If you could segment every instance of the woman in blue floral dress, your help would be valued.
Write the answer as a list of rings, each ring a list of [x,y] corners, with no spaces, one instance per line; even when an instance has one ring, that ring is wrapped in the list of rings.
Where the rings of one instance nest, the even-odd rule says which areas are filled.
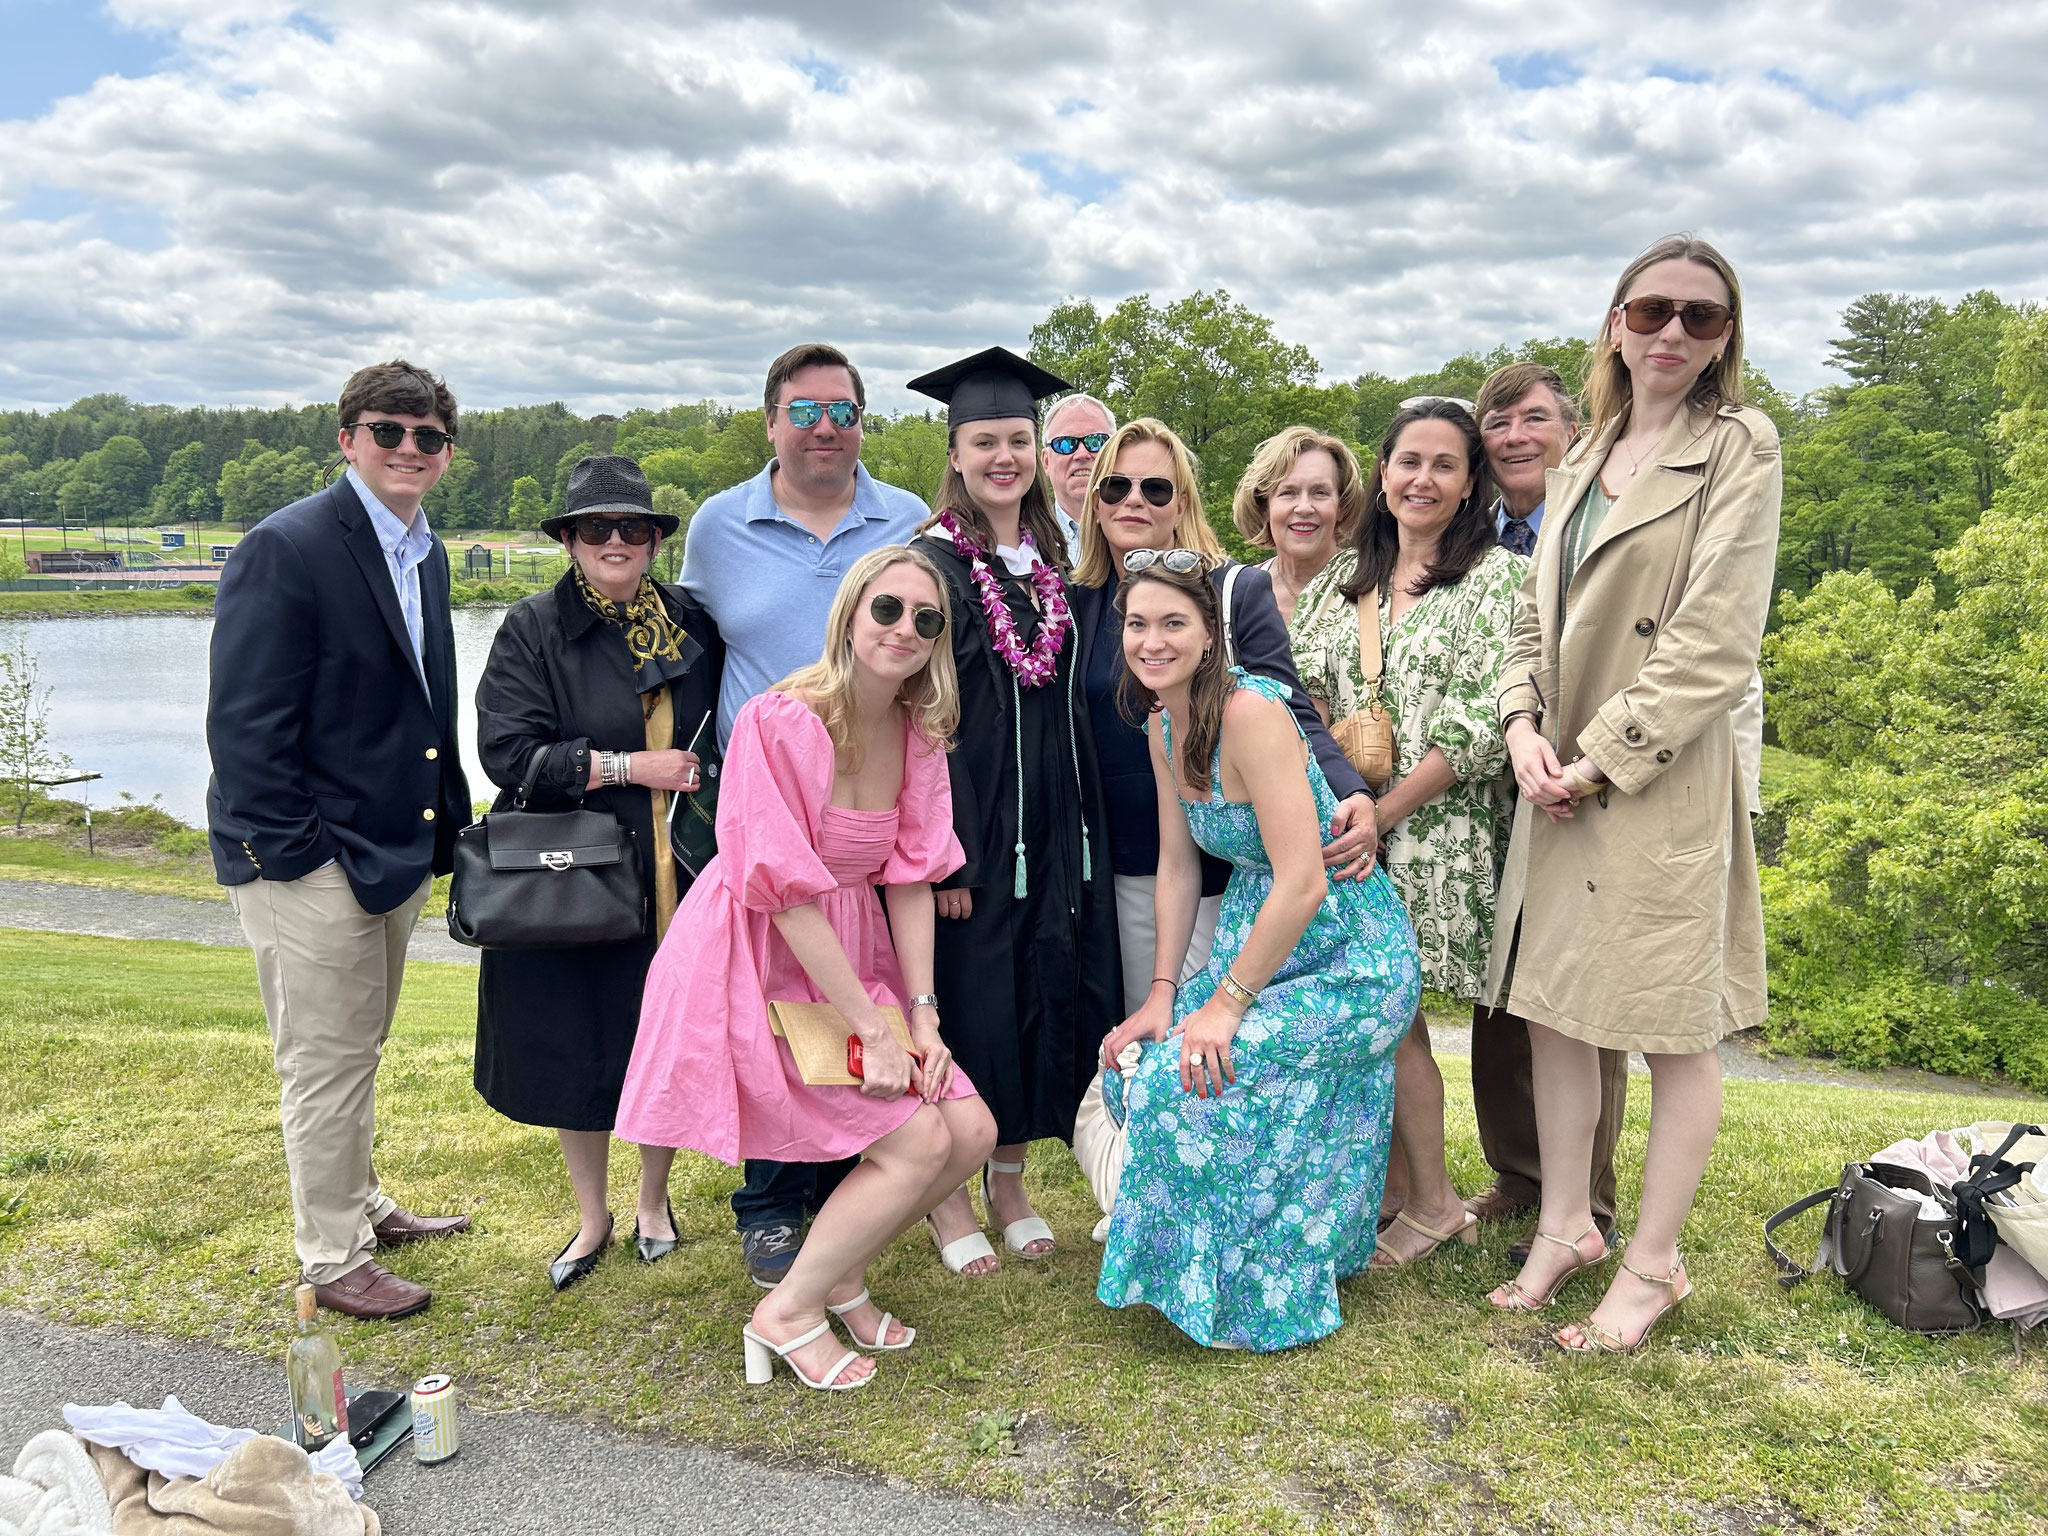
[[[1365,1267],[1371,1255],[1392,1130],[1393,1054],[1419,1002],[1419,958],[1407,916],[1383,871],[1362,882],[1330,882],[1319,857],[1336,801],[1285,706],[1283,687],[1225,666],[1214,590],[1193,551],[1133,551],[1120,601],[1132,713],[1147,715],[1162,820],[1156,927],[1159,955],[1183,955],[1201,886],[1196,846],[1233,864],[1209,966],[1184,986],[1170,1011],[1161,991],[1103,1043],[1106,1068],[1129,1041],[1149,1042],[1127,1083],[1110,1070],[1105,1094],[1122,1097],[1129,1143],[1097,1294],[1107,1306],[1152,1305],[1199,1345],[1269,1352],[1324,1337],[1342,1323],[1335,1282]],[[1154,974],[1172,977],[1179,965],[1159,962]]]

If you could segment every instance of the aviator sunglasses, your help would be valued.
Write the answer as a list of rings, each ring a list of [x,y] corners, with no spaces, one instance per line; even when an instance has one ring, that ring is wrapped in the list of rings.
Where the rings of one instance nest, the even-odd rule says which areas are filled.
[[[654,530],[654,525],[650,520],[640,517],[593,517],[580,518],[575,526],[578,540],[588,546],[600,547],[609,542],[612,534],[615,530],[626,545],[638,547],[648,543]]]
[[[875,595],[869,606],[870,615],[876,623],[885,628],[892,627],[899,622],[906,610],[902,598],[892,594],[883,593]],[[913,628],[919,637],[928,641],[938,639],[944,628],[947,616],[939,608],[921,604],[913,611]]]
[[[1678,316],[1686,333],[1696,340],[1715,340],[1724,333],[1732,313],[1729,306],[1708,301],[1676,301],[1664,296],[1651,295],[1630,300],[1620,306],[1629,330],[1638,334],[1654,334],[1664,329],[1674,314]]]
[[[845,399],[823,402],[807,399],[794,399],[781,407],[789,423],[800,429],[808,429],[815,426],[822,416],[828,417],[834,426],[841,429],[851,428],[861,419],[862,409],[855,401]]]
[[[1095,432],[1083,435],[1064,435],[1051,437],[1047,441],[1047,446],[1056,456],[1070,456],[1082,447],[1092,453],[1099,453],[1109,440],[1110,433]]]
[[[1173,481],[1167,477],[1149,476],[1134,482],[1130,476],[1117,473],[1106,476],[1099,482],[1097,492],[1100,502],[1112,506],[1120,504],[1129,497],[1134,487],[1142,494],[1144,500],[1155,507],[1165,507],[1174,500],[1176,493]]]
[[[441,430],[429,427],[416,427],[409,429],[395,422],[388,421],[358,422],[349,423],[345,430],[352,431],[359,427],[367,429],[378,448],[388,451],[398,449],[404,441],[409,430],[419,452],[430,457],[438,455],[454,441],[452,435]]]

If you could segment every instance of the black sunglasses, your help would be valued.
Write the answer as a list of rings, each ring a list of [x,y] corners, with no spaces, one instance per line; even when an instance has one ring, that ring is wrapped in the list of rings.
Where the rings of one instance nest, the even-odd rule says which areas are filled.
[[[629,546],[641,546],[649,543],[654,531],[654,524],[647,518],[631,516],[621,517],[591,516],[578,519],[575,525],[577,539],[587,546],[600,547],[609,542],[614,531]]]
[[[1175,499],[1176,491],[1173,481],[1165,477],[1151,476],[1135,482],[1129,475],[1111,474],[1103,478],[1098,484],[1098,496],[1102,503],[1114,506],[1126,501],[1135,486],[1145,501],[1156,507],[1165,507]]]
[[[1047,440],[1047,446],[1055,455],[1070,456],[1080,448],[1085,448],[1092,453],[1099,453],[1109,440],[1109,433],[1096,432],[1078,436],[1064,435],[1052,437]]]
[[[345,430],[353,431],[359,427],[367,429],[378,447],[388,451],[399,448],[409,431],[419,452],[430,457],[438,455],[454,441],[453,435],[432,427],[416,427],[409,429],[396,422],[387,421],[359,422],[349,423]]]
[[[874,621],[885,628],[892,627],[900,621],[905,611],[905,604],[901,598],[891,593],[878,594],[871,600],[869,611]],[[946,614],[936,606],[920,605],[913,611],[913,628],[919,637],[928,640],[936,640],[945,629]]]
[[[1621,306],[1628,329],[1639,334],[1654,334],[1664,329],[1674,314],[1678,316],[1686,333],[1696,340],[1716,340],[1724,333],[1732,313],[1729,306],[1708,301],[1676,301],[1666,297],[1652,295],[1629,300]]]
[[[827,402],[820,402],[808,399],[794,399],[781,407],[789,424],[800,429],[808,429],[815,426],[822,416],[828,417],[834,426],[841,429],[850,428],[861,419],[862,409],[855,401],[843,399]]]

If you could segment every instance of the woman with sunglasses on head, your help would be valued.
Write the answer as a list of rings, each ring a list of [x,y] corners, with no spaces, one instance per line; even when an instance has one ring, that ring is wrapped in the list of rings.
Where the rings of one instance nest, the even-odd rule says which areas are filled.
[[[1377,804],[1384,864],[1413,922],[1428,988],[1470,1002],[1484,993],[1507,806],[1506,751],[1493,703],[1526,560],[1497,546],[1488,459],[1474,417],[1462,401],[1430,397],[1404,402],[1385,434],[1349,546],[1302,593],[1291,624],[1295,653],[1308,691],[1340,722],[1378,699],[1393,721],[1394,762]],[[1373,1267],[1393,1267],[1426,1257],[1446,1241],[1473,1242],[1477,1226],[1450,1180],[1444,1149],[1444,1087],[1420,1009],[1396,1054],[1395,1153],[1386,1202],[1393,1210]]]
[[[1657,242],[1624,269],[1587,362],[1588,429],[1549,481],[1547,504],[1502,671],[1498,709],[1521,795],[1502,890],[1488,1001],[1529,1020],[1543,1187],[1537,1237],[1520,1275],[1489,1298],[1505,1310],[1540,1310],[1570,1277],[1610,1257],[1590,1216],[1589,1155],[1600,1105],[1596,1047],[1642,1051],[1651,1069],[1652,1105],[1637,1228],[1593,1315],[1555,1335],[1570,1352],[1633,1350],[1692,1289],[1677,1244],[1717,1133],[1721,1106],[1719,1039],[1766,1016],[1765,955],[1757,868],[1731,715],[1753,676],[1770,599],[1782,497],[1778,438],[1769,417],[1742,405],[1741,289],[1729,262],[1708,243],[1679,234]]]
[[[828,616],[823,657],[741,706],[728,743],[718,809],[718,851],[694,886],[655,962],[618,1116],[622,1133],[737,1163],[746,1158],[815,1162],[862,1156],[823,1204],[786,1276],[757,1302],[744,1333],[748,1383],[767,1383],[778,1356],[812,1389],[847,1390],[872,1380],[873,1363],[831,1336],[833,1317],[866,1350],[908,1349],[916,1336],[872,1301],[864,1279],[869,1262],[984,1161],[996,1138],[993,1120],[945,1045],[934,985],[933,886],[962,862],[953,828],[947,742],[957,726],[959,696],[939,573],[923,554],[893,545],[860,557],[844,576]],[[859,1084],[806,1083],[788,1041],[772,1033],[770,1002],[828,1002],[861,1046]],[[903,1050],[882,1008],[903,1010],[913,1048]]]
[[[1231,663],[1282,685],[1341,804],[1325,862],[1346,879],[1370,872],[1375,846],[1373,807],[1362,780],[1345,758],[1300,686],[1267,572],[1229,562],[1203,513],[1193,457],[1177,435],[1155,418],[1139,418],[1117,429],[1103,447],[1083,510],[1080,564],[1074,574],[1073,606],[1079,641],[1080,676],[1104,786],[1108,846],[1114,874],[1125,1016],[1134,1015],[1152,999],[1169,1006],[1175,989],[1205,964],[1230,866],[1223,860],[1203,857],[1201,898],[1189,938],[1171,957],[1158,953],[1154,905],[1159,846],[1157,794],[1143,728],[1124,717],[1118,704],[1124,667],[1116,600],[1134,552],[1184,548],[1205,556],[1209,577],[1230,605],[1225,644]],[[1078,1152],[1105,1213],[1114,1203],[1119,1142],[1106,1133],[1098,1082],[1084,1100]]]
[[[562,539],[570,568],[551,590],[516,603],[500,626],[477,691],[478,747],[483,768],[500,790],[494,811],[522,806],[537,813],[582,808],[613,813],[643,851],[642,875],[652,916],[642,937],[618,944],[544,949],[487,949],[482,952],[474,1082],[484,1100],[510,1119],[557,1130],[580,1215],[580,1226],[549,1267],[557,1291],[588,1276],[611,1241],[614,1226],[607,1199],[609,1146],[650,962],[687,880],[669,853],[665,816],[669,796],[697,788],[700,763],[687,744],[718,698],[724,647],[708,616],[679,589],[655,582],[648,573],[653,558],[678,521],[653,511],[651,487],[632,458],[605,456],[581,458],[569,476],[565,511],[543,522],[542,533]],[[650,1264],[674,1250],[678,1239],[667,1195],[671,1143],[643,1144],[634,1247]]]
[[[1102,1044],[1110,1094],[1126,1107],[1127,1148],[1097,1294],[1108,1306],[1153,1305],[1199,1345],[1269,1351],[1322,1338],[1342,1323],[1335,1284],[1368,1262],[1392,1128],[1393,1054],[1419,1001],[1419,965],[1410,925],[1386,876],[1377,870],[1361,881],[1330,880],[1323,856],[1337,802],[1279,685],[1226,664],[1219,595],[1196,551],[1133,551],[1117,598],[1126,718],[1146,723],[1160,845],[1156,891],[1160,953],[1182,954],[1193,930],[1201,880],[1198,849],[1231,865],[1209,962],[1171,998],[1161,990]],[[1125,1084],[1112,1065],[1134,1044],[1142,1057]]]
[[[1100,1038],[1121,1018],[1116,938],[1098,778],[1075,673],[1064,546],[1040,470],[1037,400],[1069,386],[999,347],[910,381],[908,386],[948,404],[948,468],[923,535],[913,543],[941,572],[960,691],[960,716],[951,761],[954,821],[966,863],[937,888],[936,991],[946,1018],[946,1039],[994,1112],[999,1142],[981,1180],[984,1201],[1010,1255],[1035,1261],[1053,1252],[1054,1233],[1032,1208],[1022,1177],[1030,1141],[1070,1138]],[[963,1189],[932,1213],[942,1260],[955,1273],[982,1276],[1000,1265]]]

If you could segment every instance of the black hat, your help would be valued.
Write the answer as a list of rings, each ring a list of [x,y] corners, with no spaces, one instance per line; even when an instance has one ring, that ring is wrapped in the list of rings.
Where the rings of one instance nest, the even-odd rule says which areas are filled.
[[[540,532],[553,539],[579,516],[608,513],[631,514],[649,517],[666,537],[676,534],[680,519],[654,511],[652,488],[637,462],[624,455],[597,455],[580,458],[571,471],[566,488],[564,512],[541,521]]]
[[[955,425],[979,420],[1027,417],[1037,419],[1037,400],[1074,390],[1074,386],[1002,347],[992,348],[910,380],[907,388],[947,404],[949,424]]]

